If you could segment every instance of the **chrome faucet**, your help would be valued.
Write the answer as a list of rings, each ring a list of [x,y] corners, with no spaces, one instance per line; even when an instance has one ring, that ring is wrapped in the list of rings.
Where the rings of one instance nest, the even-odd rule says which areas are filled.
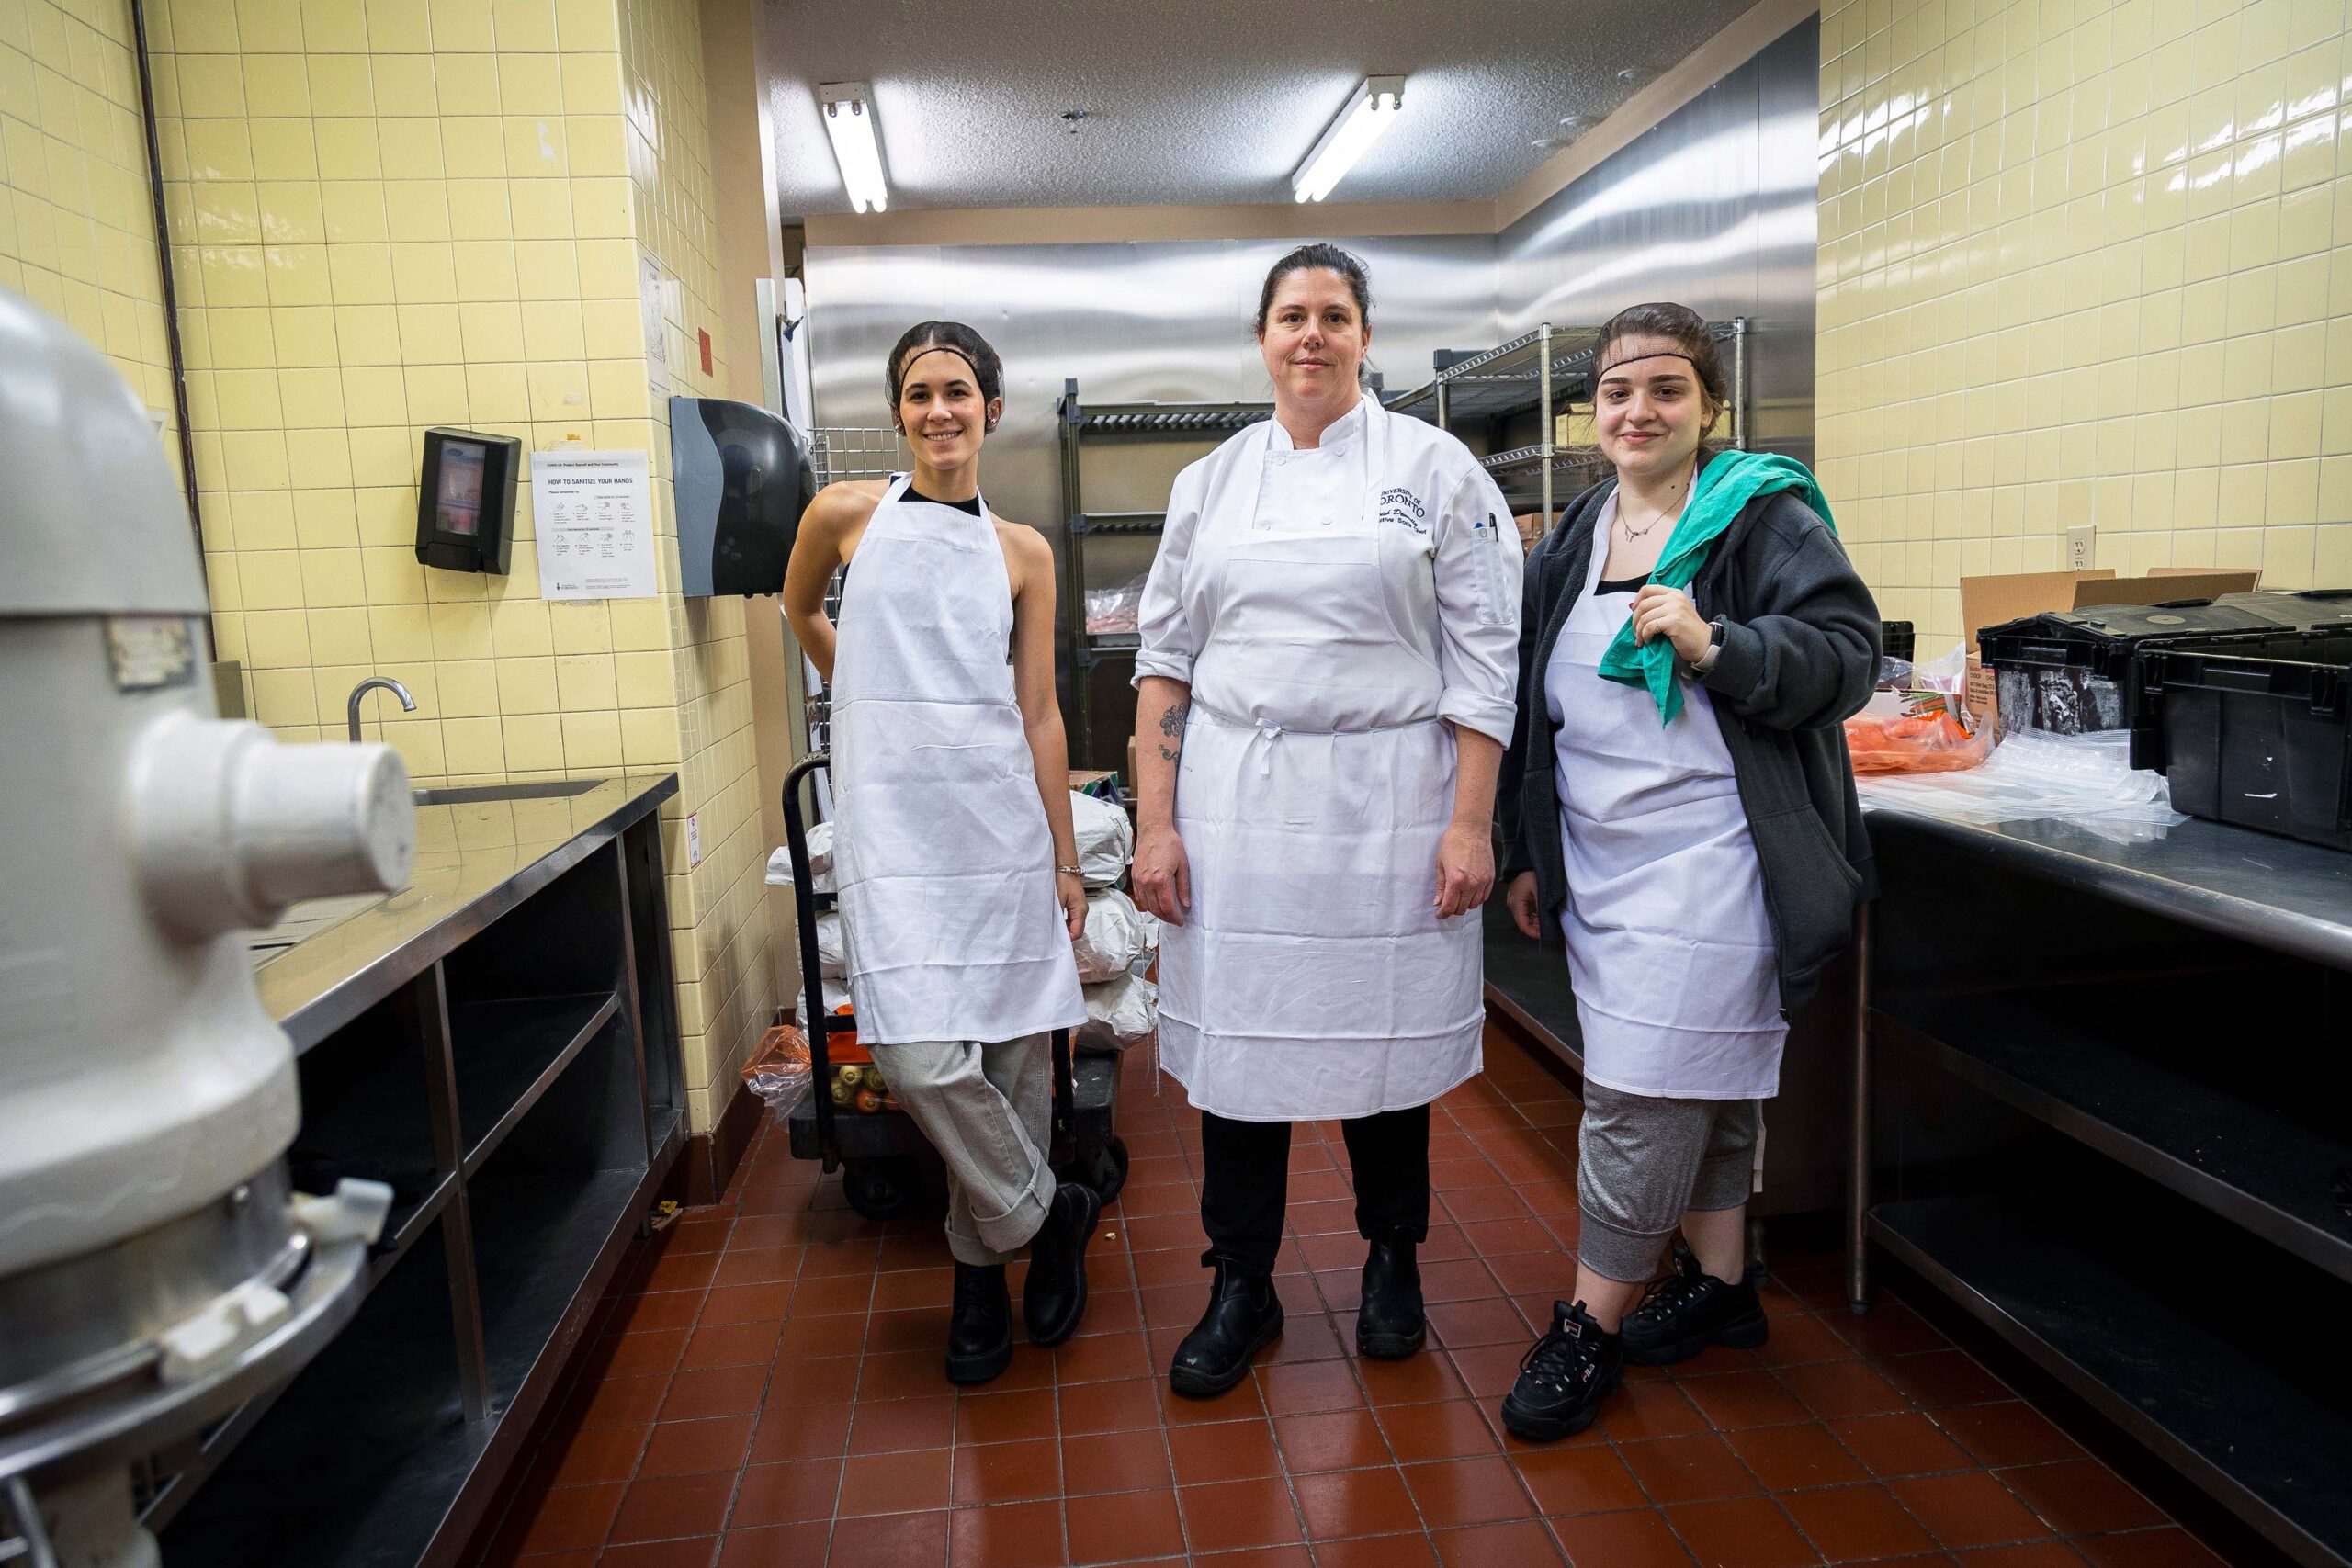
[[[353,688],[347,702],[347,728],[349,740],[356,744],[362,741],[361,709],[363,699],[369,691],[379,689],[390,691],[397,696],[404,712],[415,712],[416,704],[410,693],[398,680],[376,675],[362,681]]]

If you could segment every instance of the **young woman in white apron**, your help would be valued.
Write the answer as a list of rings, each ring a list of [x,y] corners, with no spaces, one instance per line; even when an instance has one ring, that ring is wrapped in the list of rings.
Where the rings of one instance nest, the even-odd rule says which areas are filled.
[[[1495,773],[1511,720],[1521,556],[1503,498],[1461,443],[1430,425],[1388,415],[1357,386],[1368,331],[1368,288],[1361,262],[1330,246],[1306,246],[1278,262],[1262,291],[1256,331],[1274,389],[1275,418],[1245,430],[1180,476],[1139,615],[1137,900],[1162,919],[1160,1057],[1203,1114],[1202,1214],[1215,1275],[1208,1309],[1172,1359],[1172,1386],[1195,1397],[1231,1388],[1283,1325],[1270,1277],[1282,1237],[1291,1122],[1341,1120],[1367,1252],[1356,1338],[1364,1355],[1406,1357],[1426,1336],[1415,1248],[1428,1233],[1430,1102],[1479,1070],[1483,1005],[1479,908],[1494,879],[1490,837]]]
[[[1012,1319],[1004,1264],[1028,1247],[1023,1316],[1032,1343],[1057,1345],[1075,1330],[1087,1301],[1083,1250],[1101,1212],[1095,1192],[1057,1184],[1050,1168],[1051,1031],[1085,1021],[1072,943],[1084,920],[1054,677],[1054,568],[1050,549],[1036,531],[994,518],[978,495],[978,455],[1001,411],[1001,365],[979,335],[957,322],[922,322],[894,348],[887,374],[895,423],[915,450],[914,470],[886,482],[836,482],[815,497],[799,528],[785,587],[786,615],[831,692],[835,864],[857,1032],[898,1099],[944,1157],[951,1183],[946,1240],[956,1265],[946,1372],[953,1382],[981,1382],[1002,1372],[1012,1354]],[[830,577],[847,564],[838,632],[822,607]]]
[[[1878,668],[1878,611],[1838,546],[1824,502],[1803,466],[1770,454],[1702,454],[1700,443],[1724,402],[1713,335],[1681,306],[1640,306],[1604,327],[1597,352],[1596,424],[1617,477],[1572,504],[1530,560],[1519,731],[1503,779],[1511,910],[1526,935],[1560,931],[1573,982],[1585,1056],[1577,1301],[1560,1303],[1502,1408],[1510,1430],[1540,1441],[1589,1426],[1625,1362],[1668,1364],[1714,1344],[1755,1348],[1769,1331],[1745,1258],[1745,1220],[1764,1101],[1775,1094],[1788,1017],[1847,931],[1869,864],[1838,722],[1866,701]],[[1668,1278],[1645,1287],[1677,1229],[1689,1244]]]

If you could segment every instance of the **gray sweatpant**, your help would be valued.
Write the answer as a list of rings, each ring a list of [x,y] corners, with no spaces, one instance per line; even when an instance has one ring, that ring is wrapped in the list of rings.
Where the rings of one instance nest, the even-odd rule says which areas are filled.
[[[950,1200],[944,1230],[956,1261],[973,1266],[1001,1265],[1017,1257],[1041,1225],[1057,1188],[1047,1156],[1051,1139],[1052,1060],[1049,1035],[1041,1032],[1001,1043],[946,1042],[874,1045],[870,1053],[895,1097],[943,1157],[949,1176]]]
[[[1632,1095],[1586,1080],[1579,1140],[1579,1263],[1606,1278],[1626,1283],[1649,1280],[1684,1211],[1710,1212],[1739,1207],[1750,1195],[1762,1100],[1674,1099]]]

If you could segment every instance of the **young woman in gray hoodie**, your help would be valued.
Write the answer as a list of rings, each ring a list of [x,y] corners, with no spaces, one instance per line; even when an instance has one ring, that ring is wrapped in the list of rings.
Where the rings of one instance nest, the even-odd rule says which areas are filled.
[[[1703,443],[1726,401],[1713,336],[1698,315],[1681,305],[1641,305],[1604,326],[1596,355],[1596,428],[1615,476],[1577,499],[1527,559],[1517,728],[1499,779],[1508,902],[1523,933],[1566,948],[1586,1052],[1577,1302],[1560,1302],[1502,1408],[1510,1431],[1541,1441],[1581,1431],[1619,1379],[1622,1365],[1677,1362],[1713,1344],[1760,1346],[1768,1327],[1745,1263],[1745,1213],[1764,1100],[1774,1095],[1788,1020],[1850,936],[1855,909],[1875,888],[1841,726],[1869,697],[1881,664],[1879,611],[1838,544],[1826,502],[1804,466],[1775,454],[1709,451]],[[1667,1278],[1649,1283],[1675,1232],[1688,1244]]]

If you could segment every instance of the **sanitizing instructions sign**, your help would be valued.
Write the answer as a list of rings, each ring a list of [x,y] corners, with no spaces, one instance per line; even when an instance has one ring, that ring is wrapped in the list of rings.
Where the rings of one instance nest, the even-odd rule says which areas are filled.
[[[530,460],[535,532],[542,596],[548,600],[585,600],[654,596],[657,591],[650,457],[644,450],[596,451],[560,449],[533,453]]]

